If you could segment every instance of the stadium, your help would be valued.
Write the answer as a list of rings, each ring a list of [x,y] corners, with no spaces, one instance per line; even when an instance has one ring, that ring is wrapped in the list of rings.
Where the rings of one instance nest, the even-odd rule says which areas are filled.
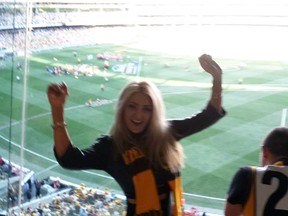
[[[54,156],[50,106],[47,99],[46,90],[48,84],[64,82],[69,86],[70,95],[66,105],[66,119],[72,140],[79,148],[92,144],[99,135],[108,133],[114,118],[116,100],[122,88],[128,81],[140,79],[152,80],[159,88],[165,101],[167,118],[180,118],[196,113],[205,107],[210,95],[211,81],[199,66],[198,57],[204,53],[211,54],[223,68],[223,103],[228,116],[209,128],[181,141],[185,152],[185,167],[181,172],[184,191],[186,215],[223,215],[226,193],[233,174],[239,167],[259,164],[259,147],[265,134],[273,127],[287,124],[288,57],[287,52],[288,24],[288,4],[283,0],[239,0],[227,1],[223,0],[187,1],[139,0],[135,1],[121,0],[99,1],[101,0],[69,1],[54,0],[48,1],[18,1],[2,0],[0,4],[0,151],[0,155],[5,164],[9,164],[10,169],[1,165],[0,196],[0,215],[32,215],[41,209],[43,215],[78,215],[85,210],[87,215],[97,212],[97,215],[121,215],[125,208],[125,199],[119,186],[107,173],[95,170],[77,171],[65,170],[59,166]],[[41,181],[40,195],[36,196],[36,184]],[[27,184],[30,188],[32,183],[32,194],[27,196]]]

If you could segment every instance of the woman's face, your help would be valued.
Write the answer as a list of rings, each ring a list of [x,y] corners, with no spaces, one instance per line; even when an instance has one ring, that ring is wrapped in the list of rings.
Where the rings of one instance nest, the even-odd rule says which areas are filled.
[[[129,131],[133,133],[138,134],[144,131],[148,125],[152,116],[153,109],[152,102],[149,96],[145,94],[141,93],[134,93],[129,99],[124,109],[124,121]]]

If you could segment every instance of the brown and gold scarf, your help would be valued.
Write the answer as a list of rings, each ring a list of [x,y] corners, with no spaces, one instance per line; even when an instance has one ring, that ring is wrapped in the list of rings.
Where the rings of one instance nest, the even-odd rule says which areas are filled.
[[[158,194],[156,181],[153,173],[149,166],[148,160],[140,149],[134,146],[123,153],[122,156],[126,165],[129,166],[130,171],[133,176],[133,181],[136,195],[135,199],[136,205],[136,215],[161,215],[161,208],[160,199]],[[183,194],[180,173],[171,173],[168,183],[173,194],[174,200],[173,212],[173,216],[178,216],[182,215],[182,199]]]

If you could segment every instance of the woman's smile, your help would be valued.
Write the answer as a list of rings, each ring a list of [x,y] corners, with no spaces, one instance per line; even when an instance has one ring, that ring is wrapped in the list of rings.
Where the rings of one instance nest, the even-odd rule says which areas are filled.
[[[125,108],[124,115],[124,120],[127,127],[130,132],[137,134],[142,132],[145,130],[149,123],[151,118],[153,109],[152,106],[152,102],[149,96],[143,93],[134,93],[130,98]]]

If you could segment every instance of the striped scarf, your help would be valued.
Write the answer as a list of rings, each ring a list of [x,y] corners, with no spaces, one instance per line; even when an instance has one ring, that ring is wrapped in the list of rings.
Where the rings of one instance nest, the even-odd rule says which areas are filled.
[[[126,165],[129,167],[130,171],[133,176],[133,181],[136,195],[135,199],[136,203],[136,215],[162,215],[160,200],[158,195],[157,186],[154,175],[152,171],[149,167],[149,163],[145,156],[140,149],[136,147],[132,147],[124,152],[122,156]],[[180,173],[172,173],[169,176],[168,183],[173,194],[174,201],[173,212],[173,216],[178,216],[182,215],[182,187]]]

